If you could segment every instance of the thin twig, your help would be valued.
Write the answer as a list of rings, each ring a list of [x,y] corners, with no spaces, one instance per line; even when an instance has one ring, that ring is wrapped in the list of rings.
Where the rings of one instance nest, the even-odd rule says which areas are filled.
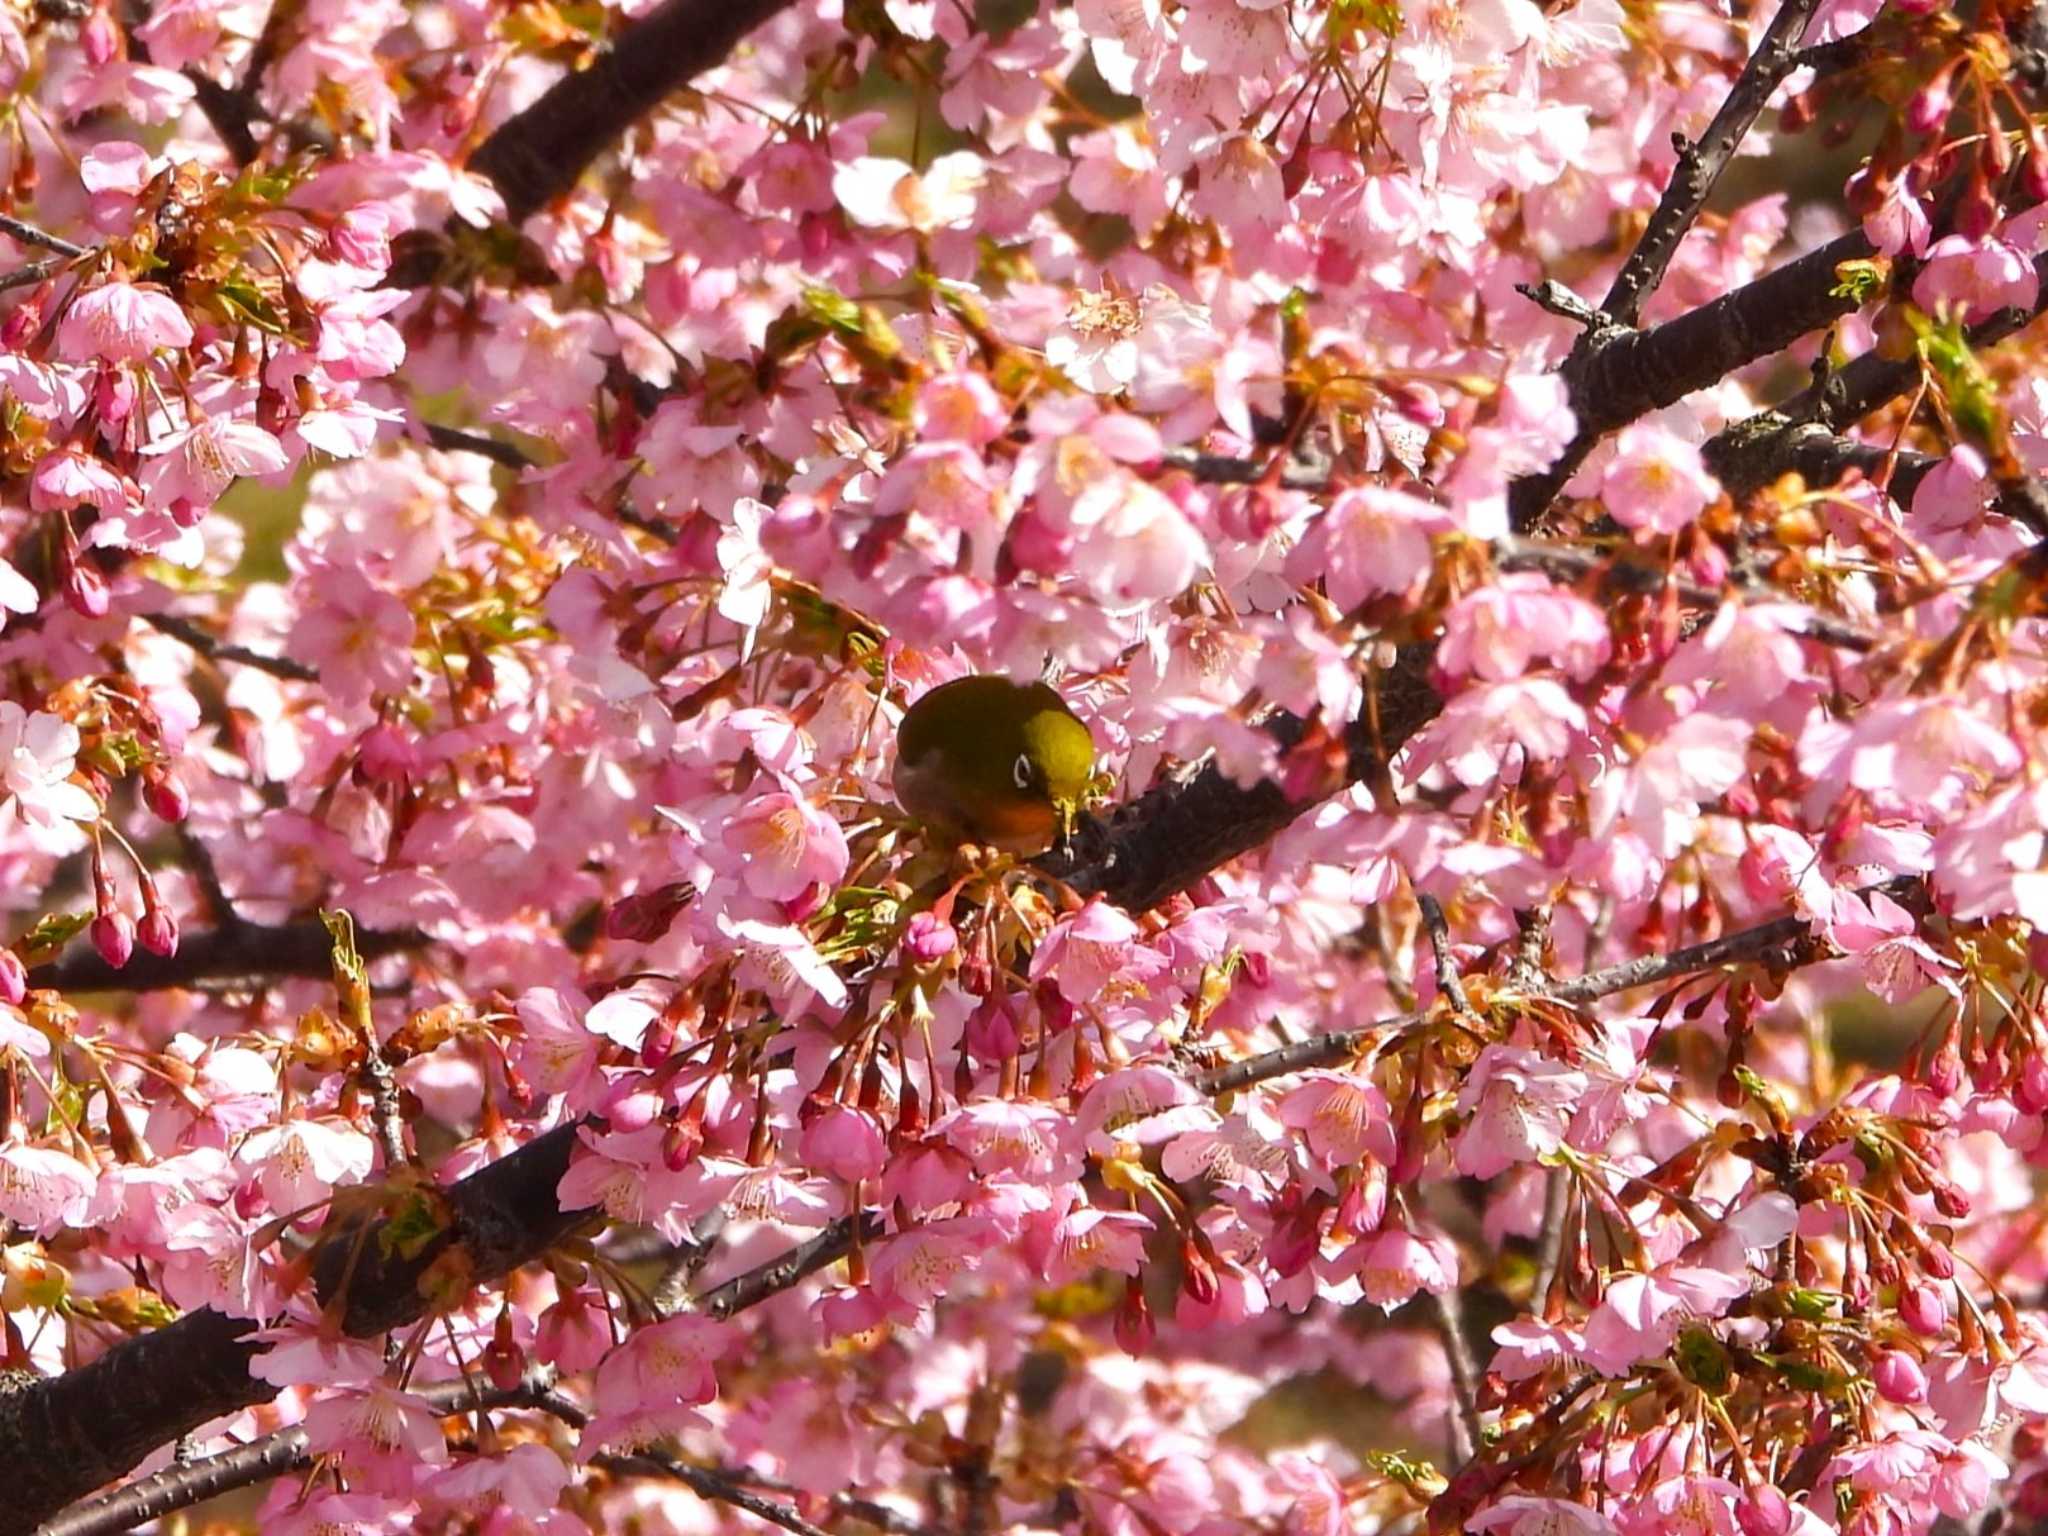
[[[50,251],[60,258],[72,259],[88,254],[88,249],[8,215],[0,214],[0,232],[21,244]]]
[[[1613,282],[1601,308],[1614,324],[1634,325],[1645,299],[1655,291],[1685,236],[1694,224],[1719,178],[1775,90],[1800,61],[1798,45],[1819,0],[1785,0],[1710,124],[1697,141],[1681,141],[1671,177],[1639,240]]]
[[[180,821],[174,829],[183,861],[209,910],[214,932],[222,932],[241,925],[243,921],[226,894],[212,855],[188,821]]]
[[[1733,964],[1796,959],[1795,948],[1818,942],[1809,920],[1788,916],[1661,956],[1644,957],[1590,972],[1570,981],[1544,983],[1525,994],[1531,998],[1580,1006],[1614,994]],[[1293,1073],[1345,1062],[1381,1036],[1421,1024],[1432,1017],[1428,1009],[1381,1020],[1356,1028],[1319,1034],[1244,1059],[1203,1075],[1197,1082],[1202,1091],[1213,1096]],[[1901,899],[1918,883],[1909,876],[1868,889]]]
[[[1447,920],[1440,904],[1433,896],[1418,893],[1416,899],[1432,950],[1435,979],[1439,993],[1447,999],[1459,1014],[1470,1014],[1472,1009],[1457,972],[1452,952]]]
[[[1464,1329],[1462,1299],[1456,1284],[1449,1288],[1431,1293],[1441,1332],[1452,1381],[1454,1408],[1451,1418],[1453,1458],[1458,1464],[1468,1460],[1483,1440],[1478,1405],[1479,1374]]]
[[[0,291],[6,291],[18,287],[31,285],[42,281],[66,265],[70,258],[50,257],[23,266],[0,276]]]
[[[795,1285],[845,1256],[851,1250],[853,1227],[852,1218],[841,1218],[806,1242],[777,1259],[724,1282],[698,1299],[694,1310],[721,1321]],[[863,1237],[879,1236],[883,1228],[880,1219],[870,1212],[861,1216]]]
[[[827,1536],[826,1531],[806,1520],[794,1509],[746,1488],[719,1473],[692,1465],[657,1450],[645,1450],[629,1455],[600,1454],[592,1458],[594,1464],[620,1475],[665,1478],[681,1482],[701,1497],[730,1505],[799,1536]]]
[[[284,680],[310,682],[318,680],[319,674],[316,668],[290,658],[267,655],[218,639],[190,620],[172,614],[159,612],[140,615],[144,622],[212,661],[246,665]]]

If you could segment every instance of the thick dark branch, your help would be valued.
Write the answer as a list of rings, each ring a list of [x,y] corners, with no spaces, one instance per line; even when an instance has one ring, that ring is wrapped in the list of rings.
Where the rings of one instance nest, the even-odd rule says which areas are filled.
[[[273,1398],[278,1388],[248,1374],[257,1349],[254,1323],[202,1309],[115,1347],[86,1366],[0,1397],[0,1464],[9,1468],[9,1500],[0,1509],[0,1536],[25,1536],[68,1503],[128,1471],[158,1447],[228,1413]],[[420,1283],[431,1265],[459,1246],[474,1281],[489,1281],[539,1255],[578,1225],[587,1213],[561,1211],[553,1197],[575,1141],[575,1127],[564,1125],[458,1183],[447,1192],[449,1224],[415,1256],[383,1252],[374,1227],[360,1244],[344,1231],[323,1246],[315,1266],[315,1290],[349,1336],[370,1337],[418,1319],[426,1309]]]
[[[1686,234],[1694,224],[1712,189],[1778,85],[1800,61],[1797,48],[1819,0],[1786,0],[1710,124],[1697,142],[1681,142],[1670,182],[1636,246],[1615,279],[1602,306],[1608,320],[1617,325],[1634,325],[1644,300],[1655,291]]]
[[[1870,257],[1875,249],[1858,229],[1682,316],[1644,332],[1611,326],[1588,335],[1563,368],[1578,434],[1550,469],[1515,481],[1510,494],[1510,519],[1516,531],[1530,531],[1602,437],[1651,412],[1664,408],[1856,310],[1861,300],[1835,275],[1841,263]]]
[[[1850,362],[1832,376],[1822,391],[1808,390],[1779,407],[1786,416],[1815,418],[1840,428],[1856,423],[1916,386],[1921,378],[1921,362],[1915,354],[1895,360],[1870,352]],[[2040,287],[2036,303],[2030,308],[2008,308],[1966,328],[1965,337],[1973,350],[1985,349],[2011,337],[2048,308],[2048,254],[2035,257],[2034,268]]]
[[[92,948],[81,946],[63,959],[34,968],[29,975],[29,986],[68,992],[118,991],[136,993],[211,983],[262,982],[282,977],[327,977],[331,972],[331,937],[318,921],[299,921],[274,926],[241,922],[185,936],[174,954],[162,957],[139,949],[121,969],[110,966]],[[425,946],[426,936],[416,930],[369,930],[358,934],[358,948],[367,961]]]
[[[472,158],[469,168],[488,177],[504,197],[511,222],[516,225],[571,189],[584,170],[629,127],[696,75],[721,63],[746,34],[784,8],[790,0],[664,0],[663,4],[627,28],[589,68],[567,76],[490,135]]]
[[[249,1376],[254,1324],[203,1309],[118,1346],[91,1364],[0,1398],[0,1465],[14,1469],[10,1503],[0,1507],[0,1536],[25,1536],[67,1503],[125,1473],[155,1448],[220,1416],[273,1397],[277,1388]],[[469,1279],[484,1284],[539,1256],[592,1215],[560,1208],[554,1193],[568,1164],[579,1130],[573,1123],[549,1131],[512,1154],[458,1182],[447,1194],[449,1222],[438,1236],[411,1257],[382,1251],[374,1227],[360,1244],[347,1231],[330,1237],[315,1267],[316,1291],[350,1337],[371,1337],[418,1320],[426,1308],[421,1281],[442,1256],[458,1252]],[[803,1281],[843,1256],[851,1245],[851,1222],[842,1220],[789,1253],[726,1282],[700,1298],[700,1310],[725,1319]],[[864,1233],[879,1232],[879,1219],[868,1214]]]
[[[1210,762],[1170,778],[1116,809],[1099,836],[1078,840],[1075,850],[1044,856],[1039,865],[1083,894],[1098,894],[1135,912],[1148,909],[1225,863],[1259,847],[1333,791],[1379,775],[1402,745],[1441,711],[1441,701],[1427,679],[1432,646],[1404,646],[1394,665],[1371,680],[1373,707],[1338,740],[1327,744],[1333,773],[1312,793],[1296,799],[1271,779],[1241,788]],[[1283,752],[1314,749],[1307,725],[1297,718],[1280,712],[1263,723]]]
[[[1724,595],[1673,575],[1668,567],[1626,558],[1628,550],[1610,551],[1579,544],[1559,543],[1511,534],[1493,543],[1493,559],[1501,570],[1535,570],[1568,582],[1591,581],[1596,592],[1605,595],[1652,595],[1674,585],[1687,607],[1698,612],[1711,612],[1719,607]],[[1880,636],[1858,623],[1818,613],[1801,614],[1797,631],[1813,639],[1852,651],[1867,651],[1879,644]],[[1778,601],[1782,595],[1767,589],[1738,588],[1736,595],[1749,602]],[[1864,445],[1853,445],[1881,459],[1883,454]]]
[[[295,1425],[198,1460],[171,1466],[93,1500],[76,1505],[40,1526],[35,1536],[109,1536],[240,1487],[252,1486],[309,1464],[308,1432]],[[436,1383],[415,1389],[415,1394],[444,1415],[472,1405],[490,1409],[536,1405],[549,1386],[546,1377],[506,1390],[460,1380]]]

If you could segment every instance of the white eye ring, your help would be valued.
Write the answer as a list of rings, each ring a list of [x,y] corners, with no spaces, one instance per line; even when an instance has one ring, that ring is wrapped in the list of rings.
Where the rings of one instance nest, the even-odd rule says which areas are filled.
[[[1020,790],[1028,789],[1032,782],[1033,772],[1031,760],[1027,754],[1021,754],[1014,760],[1012,775],[1014,786]]]

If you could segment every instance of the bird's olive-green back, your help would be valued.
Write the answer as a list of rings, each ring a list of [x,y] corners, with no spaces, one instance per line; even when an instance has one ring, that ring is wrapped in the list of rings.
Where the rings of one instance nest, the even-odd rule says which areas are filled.
[[[905,762],[920,763],[936,758],[948,762],[956,771],[995,790],[1012,793],[1012,767],[1019,755],[1029,757],[1042,777],[1042,791],[1050,800],[1078,800],[1093,769],[1093,739],[1056,691],[1042,681],[1022,686],[1000,675],[976,675],[957,679],[926,692],[906,713],[898,734],[898,754]]]

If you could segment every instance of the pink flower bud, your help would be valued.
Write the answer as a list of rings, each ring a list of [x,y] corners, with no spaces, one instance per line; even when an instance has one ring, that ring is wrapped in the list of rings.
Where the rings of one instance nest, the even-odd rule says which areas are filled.
[[[1786,1536],[1792,1527],[1793,1512],[1788,1499],[1778,1488],[1768,1484],[1758,1484],[1743,1491],[1737,1501],[1735,1511],[1737,1523],[1744,1536]]]
[[[1905,123],[1910,132],[1922,136],[1934,133],[1944,125],[1954,108],[1954,99],[1949,86],[1949,74],[1945,71],[1921,87],[1909,100],[1905,114]]]
[[[105,580],[98,571],[87,565],[73,563],[65,573],[64,584],[64,597],[69,606],[82,617],[93,619],[105,616],[111,607],[111,596]]]
[[[504,1391],[511,1391],[519,1387],[525,1373],[524,1353],[512,1338],[508,1329],[501,1329],[484,1351],[483,1358],[485,1373],[495,1387]]]
[[[107,10],[95,8],[86,19],[79,32],[80,43],[86,62],[94,69],[102,68],[119,57],[121,53],[119,31],[113,18]]]
[[[1000,1061],[1016,1054],[1022,1042],[1014,1010],[1006,997],[999,993],[992,993],[968,1017],[965,1032],[965,1045],[975,1059],[984,1062]]]
[[[2048,1055],[2037,1049],[2029,1052],[2022,1062],[2020,1080],[2015,1096],[2015,1103],[2027,1114],[2039,1114],[2048,1109]]]
[[[1888,1400],[1898,1404],[1914,1404],[1925,1400],[1927,1393],[1927,1379],[1918,1361],[1903,1350],[1890,1349],[1879,1352],[1872,1370],[1872,1378],[1879,1393]]]
[[[40,329],[45,318],[41,301],[44,295],[39,295],[17,305],[0,324],[0,345],[13,352],[24,351]]]
[[[124,967],[132,956],[136,939],[135,925],[125,912],[116,909],[102,912],[91,922],[90,929],[91,939],[98,952],[108,965],[117,969]]]
[[[0,1000],[10,1005],[19,1006],[25,998],[27,990],[27,970],[20,956],[11,948],[0,947]]]
[[[1906,1288],[1899,1300],[1899,1314],[1906,1326],[1921,1337],[1937,1337],[1944,1331],[1949,1316],[1945,1299],[1937,1288],[1925,1283],[1914,1283]]]
[[[1181,1248],[1183,1271],[1183,1288],[1189,1297],[1199,1305],[1206,1306],[1213,1304],[1220,1294],[1220,1285],[1214,1267],[1198,1245],[1191,1239],[1184,1239]]]
[[[1952,1096],[1961,1085],[1963,1078],[1963,1062],[1952,1038],[1944,1041],[1925,1071],[1926,1084],[1935,1092],[1944,1097]]]
[[[136,938],[145,950],[162,957],[169,957],[176,952],[179,940],[179,930],[175,917],[160,904],[152,904],[145,912],[136,930]]]
[[[957,936],[952,926],[933,912],[916,913],[907,924],[903,944],[906,954],[917,963],[931,963],[952,952],[957,947]]]

